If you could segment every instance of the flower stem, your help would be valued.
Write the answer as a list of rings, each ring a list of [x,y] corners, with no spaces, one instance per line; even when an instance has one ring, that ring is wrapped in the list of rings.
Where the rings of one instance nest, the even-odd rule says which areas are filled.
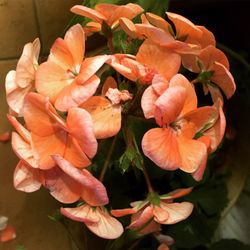
[[[101,172],[99,179],[101,182],[103,181],[104,177],[110,162],[111,157],[113,152],[118,138],[118,133],[114,138],[111,145],[106,158]]]

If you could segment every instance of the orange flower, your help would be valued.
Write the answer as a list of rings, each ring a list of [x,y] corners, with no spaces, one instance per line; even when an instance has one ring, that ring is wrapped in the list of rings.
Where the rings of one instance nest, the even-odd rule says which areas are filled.
[[[145,107],[147,116],[149,118],[154,114],[156,122],[161,128],[154,128],[150,130],[143,136],[142,143],[142,147],[144,154],[160,167],[167,170],[174,170],[178,168],[189,173],[195,173],[203,163],[207,156],[207,147],[203,142],[193,139],[196,133],[207,129],[213,126],[219,116],[215,107],[206,107],[196,108],[197,101],[195,92],[193,88],[185,77],[179,74],[172,78],[167,89],[161,93],[161,94],[158,98],[152,85],[151,90],[143,94],[146,95],[142,99],[142,107],[144,111]],[[145,105],[148,95],[149,103],[154,104],[154,106],[150,108]],[[149,99],[154,98],[155,102]]]
[[[93,120],[94,132],[97,139],[102,139],[114,136],[120,131],[121,125],[121,113],[122,109],[121,106],[121,102],[125,102],[128,100],[132,99],[131,94],[126,90],[119,91],[117,88],[117,85],[115,81],[112,77],[108,77],[105,82],[103,86],[102,92],[102,96],[94,96],[81,105],[81,107],[88,111],[91,115]]]
[[[93,32],[97,32],[101,31],[101,28],[104,21],[106,25],[108,25],[111,29],[115,29],[118,26],[120,17],[125,17],[129,19],[132,19],[140,13],[144,11],[143,10],[139,5],[131,3],[127,3],[129,4],[118,6],[119,5],[109,4],[97,4],[94,9],[93,9],[80,5],[73,6],[71,9],[72,12],[79,15],[87,17],[95,21],[96,22],[90,22],[86,24],[86,29],[89,35],[93,33]]]
[[[98,236],[102,238],[109,239],[115,239],[119,237],[123,232],[123,227],[121,223],[116,219],[109,215],[105,208],[103,207],[92,207],[88,204],[84,204],[84,205],[78,207],[72,208],[61,208],[61,213],[67,217],[71,219],[76,221],[83,222],[88,228],[91,231]]]
[[[38,65],[38,60],[40,49],[40,42],[38,38],[31,43],[27,43],[24,47],[22,54],[17,64],[16,71],[12,70],[7,74],[5,84],[6,92],[6,96],[7,102],[9,106],[17,115],[22,116],[22,111],[24,99],[27,93],[34,89],[35,75]]]
[[[160,196],[154,193],[150,193],[148,199],[143,201],[139,201],[131,203],[132,208],[120,209],[115,209],[111,211],[111,214],[117,217],[119,217],[131,214],[132,215],[130,224],[127,228],[137,230],[141,234],[146,234],[154,232],[159,232],[159,225],[162,224],[168,225],[177,223],[187,218],[191,213],[193,209],[193,204],[188,202],[174,203],[172,199],[178,198],[187,194],[191,192],[191,187],[186,189],[179,189],[172,192],[168,194]]]
[[[58,38],[53,45],[51,49],[48,61],[40,65],[37,71],[36,78],[36,88],[38,92],[45,96],[48,96],[50,100],[59,111],[67,111],[69,108],[78,106],[94,94],[99,84],[100,80],[95,74],[110,57],[106,55],[102,55],[84,59],[85,47],[85,36],[84,32],[79,24],[76,24],[69,29],[66,33],[64,39]]]
[[[12,139],[12,146],[19,158],[24,160],[34,168],[49,169],[55,166],[55,162],[51,157],[51,155],[59,154],[60,155],[77,167],[82,168],[88,166],[90,163],[90,159],[96,154],[97,148],[97,142],[94,134],[92,120],[88,112],[79,108],[73,108],[69,109],[66,124],[64,121],[56,112],[53,107],[46,98],[36,93],[29,93],[25,99],[23,111],[25,123],[28,130],[23,127],[11,116],[10,120],[18,132],[19,133],[13,132]]]

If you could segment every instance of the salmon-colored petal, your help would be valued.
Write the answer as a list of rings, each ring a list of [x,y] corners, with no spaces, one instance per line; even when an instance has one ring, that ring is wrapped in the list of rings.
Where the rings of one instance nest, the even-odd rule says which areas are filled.
[[[83,152],[76,139],[74,138],[70,135],[67,136],[67,141],[65,146],[65,150],[63,154],[63,157],[77,168],[81,168],[89,166],[91,163],[91,162],[84,152]]]
[[[41,137],[34,134],[30,134],[32,135],[33,149],[35,152],[38,158],[38,166],[39,168],[44,170],[49,169],[55,166],[55,163],[51,156],[51,155],[58,154],[62,155],[64,154],[67,140],[67,133],[63,131],[59,131],[50,135]]]
[[[170,200],[174,199],[179,198],[188,194],[192,191],[192,188],[179,188],[181,189],[177,189],[167,194],[163,195],[160,196],[161,200],[167,200],[171,199]]]
[[[57,38],[53,45],[52,45],[49,56],[48,61],[54,63],[60,67],[65,71],[70,70],[76,73],[75,70],[75,65],[73,56],[66,42],[66,41],[61,38]]]
[[[81,190],[82,186],[72,178],[66,173],[65,173],[59,168],[57,166],[45,171],[43,171],[44,175],[44,186],[48,189],[50,190],[50,194],[56,199],[60,202],[65,203],[71,203],[75,202],[79,200],[81,194]]]
[[[44,96],[48,96],[51,102],[54,103],[56,100],[59,94],[64,88],[72,83],[74,79],[74,77],[67,74],[67,72],[62,68],[53,62],[46,62],[42,64],[41,64],[38,69],[36,75],[36,83],[35,83],[37,92]]]
[[[155,74],[152,80],[152,86],[154,90],[159,96],[163,94],[165,90],[169,87],[169,81],[160,74]]]
[[[125,209],[113,209],[111,210],[111,214],[116,217],[120,217],[132,214],[135,214],[137,211],[135,209],[131,208],[127,208]]]
[[[214,73],[211,78],[211,81],[218,85],[222,90],[225,94],[228,99],[233,95],[236,89],[236,87],[233,76],[225,66],[218,62],[215,62],[213,67]]]
[[[115,4],[111,4],[101,3],[103,4],[98,4],[95,6],[95,10],[102,14],[106,18],[106,22],[108,22],[108,21],[111,17],[114,12],[119,8],[119,6]]]
[[[91,230],[93,233],[102,238],[109,239],[115,239],[119,237],[120,237],[124,230],[122,225],[118,220],[111,216],[107,213],[102,211],[101,208],[97,207],[96,210],[97,216],[98,214],[99,219],[98,223],[89,223],[87,222],[85,223],[89,230]]]
[[[155,111],[155,117],[156,121],[159,126],[162,126],[166,124],[171,124],[169,123],[174,122],[181,113],[184,107],[185,102],[187,98],[187,93],[186,89],[181,86],[174,86],[169,88],[159,97],[155,103],[156,108]]]
[[[104,96],[105,96],[105,95],[109,88],[117,89],[115,88],[117,88],[117,84],[114,78],[110,76],[105,80],[105,81],[102,87],[102,94],[100,95]]]
[[[97,151],[97,142],[94,133],[93,124],[91,116],[87,111],[81,108],[73,108],[68,111],[67,122],[67,124],[69,129],[69,133],[76,139],[79,145],[83,151],[88,157],[93,158]]]
[[[55,102],[55,106],[58,110],[63,111],[68,111],[68,109],[79,106],[93,95],[98,87],[100,82],[100,79],[95,75],[94,75],[88,79],[84,84],[80,84],[80,85],[75,81],[70,85],[65,87],[58,95],[56,100]]]
[[[107,194],[106,189],[102,183],[94,177],[91,173],[84,169],[80,170],[76,168],[69,162],[64,159],[60,156],[58,155],[54,155],[53,158],[61,169],[72,178],[77,182],[81,184],[82,187],[79,191],[81,196],[86,202],[92,206],[100,206],[105,205],[109,202]]]
[[[148,206],[142,210],[137,212],[137,213],[132,215],[131,220],[131,224],[127,227],[131,229],[136,229],[141,227],[147,223],[148,221],[152,219],[154,215],[153,212],[153,208],[150,206]]]
[[[169,87],[180,86],[185,88],[186,90],[186,97],[183,108],[180,114],[180,116],[185,114],[197,108],[197,98],[195,90],[193,85],[189,82],[187,78],[180,74],[176,74],[173,78],[172,77],[169,83]]]
[[[202,31],[194,25],[191,21],[184,17],[180,15],[174,13],[168,12],[166,12],[168,18],[174,23],[177,33],[176,35],[178,40],[178,38],[184,38],[182,37],[189,36],[194,38],[198,38],[202,36]]]
[[[8,130],[7,132],[1,133],[0,136],[0,142],[6,142],[10,140],[11,138],[11,134]]]
[[[142,140],[142,148],[145,155],[150,159],[157,165],[162,168],[168,170],[174,170],[181,166],[181,161],[179,149],[177,142],[176,137],[172,129],[164,128],[166,129],[159,128],[156,128],[149,130],[144,136]]]
[[[16,77],[17,85],[22,88],[25,88],[33,84],[35,77],[35,72],[36,68],[38,65],[38,58],[40,50],[40,42],[38,38],[37,38],[32,42],[34,43],[27,43],[24,47],[22,54],[17,64],[16,71]]]
[[[24,126],[20,124],[14,116],[7,114],[7,117],[9,121],[11,124],[22,138],[25,142],[30,143],[31,141],[31,137],[29,132]]]
[[[34,155],[34,151],[31,146],[29,142],[24,141],[20,135],[15,132],[12,132],[12,142],[11,140],[12,147],[15,153],[19,158],[23,160],[32,167],[34,168],[38,168],[38,164],[36,155]]]
[[[137,29],[134,23],[130,20],[124,17],[123,17],[119,19],[119,22],[120,26],[130,37],[134,39],[139,38],[139,39],[143,37],[141,36],[140,35],[137,31]]]
[[[161,231],[161,225],[153,220],[150,222],[138,232],[141,235],[145,235],[158,232]]]
[[[100,32],[101,30],[101,24],[96,22],[89,22],[83,27],[82,27],[84,31],[85,35],[86,37],[87,35],[87,37],[92,35],[93,33]]]
[[[168,211],[165,210],[158,206],[154,206],[153,212],[154,214],[154,220],[158,223],[160,224],[168,219],[169,215]]]
[[[60,210],[63,215],[73,220],[85,223],[87,222],[90,223],[98,223],[99,219],[100,220],[98,215],[93,208],[86,204],[73,208],[61,208]]]
[[[170,248],[164,243],[160,244],[160,246],[156,249],[159,250],[169,250]]]
[[[186,219],[192,212],[193,208],[193,204],[188,202],[175,203],[171,203],[167,204],[163,202],[161,202],[159,206],[167,212],[168,212],[169,216],[166,220],[161,222],[161,224],[174,224],[181,221]]]
[[[100,12],[82,5],[75,5],[70,9],[71,11],[72,12],[78,15],[84,16],[94,20],[100,23],[102,23],[103,20],[106,20],[106,17],[100,13]]]
[[[152,86],[149,86],[144,92],[141,99],[141,105],[145,118],[148,119],[153,118],[155,114],[155,103],[159,96],[154,90]]]
[[[207,156],[207,149],[205,144],[199,141],[195,140],[188,139],[183,136],[178,136],[180,137],[177,137],[179,151],[181,156],[181,160],[182,162],[180,167],[179,168],[184,171],[188,173],[192,173],[196,171],[203,161]]]
[[[214,36],[212,32],[207,29],[207,28],[203,26],[197,26],[199,25],[195,26],[200,30],[202,31],[202,35],[196,42],[202,47],[200,48],[204,48],[210,45],[214,46],[215,48],[216,44],[216,41]],[[187,39],[187,42],[194,43],[194,41],[189,39],[189,36]]]
[[[80,73],[76,78],[76,82],[79,84],[83,84],[99,70],[103,65],[106,62],[110,59],[110,56],[108,55],[100,55],[95,57],[85,58],[85,59],[81,65]]]
[[[23,114],[26,125],[28,129],[29,130],[33,133],[42,136],[46,136],[54,133],[55,130],[58,130],[58,126],[56,122],[51,119],[46,110],[47,98],[39,94],[35,93],[30,93],[26,96],[23,109]]]
[[[81,105],[81,107],[87,110],[91,115],[93,121],[94,131],[95,135],[97,139],[102,139],[114,136],[118,133],[121,127],[121,109],[120,105],[112,105],[110,101],[103,97],[97,96],[93,96],[87,101]]]
[[[138,52],[136,56],[136,60],[139,62],[144,64],[154,69],[159,73],[165,78],[168,80],[172,78],[179,70],[181,62],[181,58],[178,54],[174,53],[167,49],[162,47],[158,46],[147,39],[140,47]]]
[[[6,242],[12,240],[16,238],[16,232],[15,228],[11,226],[7,226],[4,230],[0,232],[0,242],[3,242],[1,243]]]
[[[75,66],[75,72],[79,72],[80,66],[83,60],[83,59],[85,52],[85,35],[83,30],[80,24],[77,24],[73,26],[66,32],[64,39],[64,40],[68,47],[70,52],[71,52]]]
[[[14,187],[18,190],[28,193],[36,191],[40,189],[42,180],[42,173],[39,169],[35,169],[31,167],[23,161],[21,159],[17,165],[14,172],[13,183],[14,181]]]
[[[151,13],[147,12],[149,13],[146,13],[146,17],[149,22],[153,25],[165,31],[165,32],[169,32],[169,27],[170,25],[166,20],[159,16],[155,14]]]

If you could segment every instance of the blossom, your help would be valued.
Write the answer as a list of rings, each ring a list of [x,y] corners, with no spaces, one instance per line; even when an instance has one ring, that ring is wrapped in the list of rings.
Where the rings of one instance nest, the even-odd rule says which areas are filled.
[[[22,116],[22,111],[24,99],[28,92],[34,90],[35,80],[35,76],[38,65],[38,60],[40,49],[40,42],[38,38],[31,43],[27,43],[24,47],[22,54],[17,64],[16,70],[10,70],[6,77],[5,84],[6,92],[6,96],[7,102],[9,106],[17,115]]]
[[[133,98],[127,90],[118,91],[116,81],[112,77],[108,77],[105,82],[103,86],[102,92],[102,96],[93,96],[79,107],[81,107],[88,111],[91,115],[93,122],[94,132],[97,139],[102,139],[110,137],[116,135],[120,131],[121,125],[121,110],[122,112],[121,102],[125,102]]]
[[[12,240],[16,238],[16,231],[14,227],[9,225],[8,225],[7,221],[8,223],[8,218],[4,216],[0,215],[0,242],[6,242]]]
[[[131,203],[132,208],[118,209],[112,209],[111,214],[117,217],[128,215],[132,214],[130,226],[129,224],[128,228],[131,229],[138,230],[139,233],[144,234],[155,232],[159,232],[159,224],[163,224],[168,225],[177,223],[187,218],[191,213],[193,209],[193,204],[187,202],[183,202],[179,203],[173,202],[173,199],[178,198],[191,192],[191,188],[185,189],[179,189],[172,192],[168,194],[160,196],[154,193],[150,193],[147,200],[134,202]]]
[[[119,237],[123,232],[123,226],[118,220],[111,216],[109,214],[104,207],[92,207],[87,204],[85,204],[78,207],[72,208],[61,208],[61,213],[71,219],[77,221],[82,222],[86,225],[88,229],[98,236],[102,238],[109,239],[115,239]]]
[[[26,124],[27,130],[20,126],[17,121],[13,121],[13,117],[11,120],[18,133],[13,132],[12,137],[12,147],[20,159],[22,159],[35,168],[44,169],[49,169],[55,166],[55,162],[51,157],[51,155],[59,154],[78,168],[82,168],[88,166],[90,163],[90,159],[96,154],[97,148],[97,142],[94,135],[91,117],[88,112],[83,109],[77,108],[72,108],[69,110],[66,122],[58,115],[48,99],[36,93],[29,93],[25,99],[23,111],[24,119]]]
[[[78,106],[92,96],[95,92],[99,84],[100,80],[95,74],[109,58],[106,54],[84,59],[85,47],[85,36],[84,32],[79,24],[76,24],[69,29],[66,33],[64,39],[58,38],[52,46],[48,60],[39,66],[36,76],[36,88],[39,93],[45,96],[48,96],[50,100],[59,111],[66,111],[70,108]]]
[[[87,17],[95,21],[89,22],[86,24],[86,28],[85,28],[89,34],[92,34],[92,32],[97,32],[101,31],[102,26],[105,21],[106,26],[107,24],[111,29],[115,29],[119,23],[119,19],[122,17],[125,17],[129,19],[132,19],[140,13],[144,11],[143,10],[139,5],[131,3],[127,3],[129,4],[118,6],[119,5],[109,4],[99,4],[95,5],[95,9],[92,9],[85,6],[80,5],[76,5],[71,8],[71,11],[76,14]]]
[[[202,164],[207,156],[207,146],[202,142],[193,138],[197,132],[208,129],[207,126],[211,127],[214,124],[218,117],[217,111],[215,108],[207,106],[207,107],[196,108],[196,96],[194,90],[186,78],[179,74],[171,79],[171,80],[168,88],[157,98],[155,102],[150,101],[150,103],[154,103],[153,110],[155,121],[161,127],[151,129],[144,134],[142,141],[142,149],[145,155],[160,167],[169,170],[174,170],[178,168],[189,173],[194,173]],[[142,104],[142,108],[147,99],[144,97]],[[151,98],[151,94],[150,92],[149,98]]]

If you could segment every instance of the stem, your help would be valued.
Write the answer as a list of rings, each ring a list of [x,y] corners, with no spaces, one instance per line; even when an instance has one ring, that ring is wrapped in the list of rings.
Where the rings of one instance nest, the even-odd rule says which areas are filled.
[[[143,172],[145,179],[148,189],[149,193],[155,192],[154,191],[152,185],[150,181],[150,179],[147,171],[145,167],[144,163],[144,161],[142,165],[143,171]]]
[[[218,47],[219,48],[224,51],[229,55],[245,66],[249,71],[250,69],[250,65],[241,55],[224,45],[219,43],[217,43]]]
[[[102,183],[103,180],[108,167],[110,160],[111,157],[116,143],[118,138],[118,133],[114,138],[112,142],[111,146],[109,150],[103,166],[99,179]]]

